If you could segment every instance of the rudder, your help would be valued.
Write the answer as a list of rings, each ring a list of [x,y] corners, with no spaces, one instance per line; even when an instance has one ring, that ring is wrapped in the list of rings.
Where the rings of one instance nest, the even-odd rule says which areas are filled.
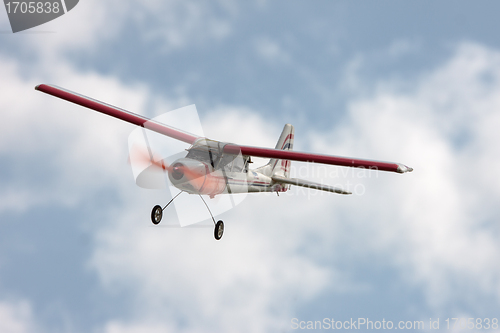
[[[284,127],[279,139],[276,145],[275,149],[284,150],[293,150],[294,136],[294,127],[290,124],[286,124]],[[291,161],[289,160],[271,159],[268,164],[271,168],[272,172],[272,175],[276,175],[285,177],[289,178],[290,169]]]

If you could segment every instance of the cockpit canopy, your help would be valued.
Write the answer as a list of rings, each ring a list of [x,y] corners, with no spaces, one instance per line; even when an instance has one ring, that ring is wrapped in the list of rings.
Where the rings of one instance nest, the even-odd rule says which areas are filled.
[[[186,157],[203,162],[211,166],[215,169],[221,169],[227,172],[248,172],[248,164],[251,163],[250,156],[247,156],[224,153],[224,147],[227,143],[202,138],[195,141],[193,145],[188,149],[188,153]]]

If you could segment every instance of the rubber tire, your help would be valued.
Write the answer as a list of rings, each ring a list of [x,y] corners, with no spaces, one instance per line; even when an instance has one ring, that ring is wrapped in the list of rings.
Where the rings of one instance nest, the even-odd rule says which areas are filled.
[[[162,213],[163,211],[161,206],[157,205],[153,207],[151,214],[151,219],[152,223],[156,225],[160,223],[162,218]]]
[[[224,224],[222,220],[219,220],[216,224],[214,230],[214,236],[216,240],[220,240],[222,238],[224,230]]]

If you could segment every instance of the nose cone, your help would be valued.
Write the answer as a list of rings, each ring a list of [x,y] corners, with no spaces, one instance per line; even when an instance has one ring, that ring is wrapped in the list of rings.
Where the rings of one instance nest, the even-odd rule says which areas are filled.
[[[184,166],[182,163],[175,163],[173,166],[172,172],[171,174],[172,178],[176,180],[180,180],[184,175],[184,170],[183,172]]]
[[[202,162],[191,159],[182,158],[176,161],[172,165],[172,169],[168,172],[168,176],[171,183],[176,187],[180,189],[191,193],[195,193],[198,188],[202,186],[205,177],[207,172],[206,167]]]

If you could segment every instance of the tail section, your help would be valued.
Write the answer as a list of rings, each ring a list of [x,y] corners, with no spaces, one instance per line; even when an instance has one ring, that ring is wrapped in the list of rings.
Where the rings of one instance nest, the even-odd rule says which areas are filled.
[[[286,192],[290,187],[292,185],[335,193],[348,195],[352,193],[343,189],[331,186],[295,178],[290,178],[290,173],[291,161],[289,160],[271,159],[268,164],[261,169],[263,173],[270,177],[275,184],[273,187],[273,191],[280,192]],[[293,150],[294,136],[294,128],[291,124],[286,124],[282,132],[275,149],[280,150]]]
[[[293,150],[294,136],[294,127],[290,124],[286,124],[276,145],[275,149],[284,150]],[[271,171],[271,176],[275,176],[275,175],[287,178],[289,177],[291,162],[290,160],[271,159],[268,165]]]

